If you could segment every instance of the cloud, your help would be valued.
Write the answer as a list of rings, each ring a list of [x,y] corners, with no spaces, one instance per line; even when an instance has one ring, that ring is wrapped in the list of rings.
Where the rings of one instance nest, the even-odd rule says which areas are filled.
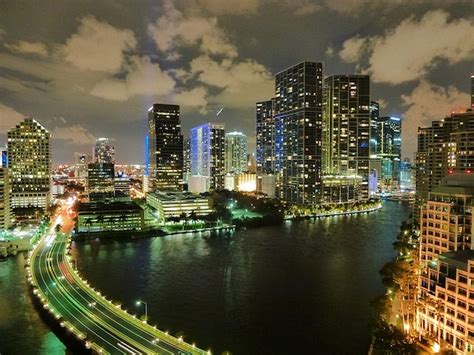
[[[172,58],[176,57],[178,48],[183,47],[192,47],[197,46],[202,53],[212,55],[219,55],[227,57],[237,57],[237,49],[229,40],[227,35],[222,28],[218,27],[217,17],[206,17],[196,14],[188,16],[176,9],[171,2],[167,2],[164,7],[164,15],[160,16],[156,22],[148,26],[148,31],[150,35],[154,40],[158,49],[163,52],[168,53],[172,53]]]
[[[22,120],[23,120],[25,116],[14,109],[1,103],[0,104],[0,132],[5,132],[13,127]]]
[[[196,5],[203,8],[209,12],[214,15],[241,15],[256,14],[260,5],[261,1],[259,0],[228,0],[224,1],[220,0],[197,0]]]
[[[359,62],[367,53],[368,63],[364,70],[370,74],[374,82],[386,83],[394,85],[416,80],[422,78],[442,60],[452,65],[474,59],[474,42],[472,38],[474,31],[474,22],[467,19],[450,20],[447,12],[440,10],[427,12],[419,21],[412,17],[405,20],[394,29],[390,30],[381,36],[367,37],[355,37],[345,41],[339,55],[345,62]]]
[[[430,126],[433,120],[439,120],[450,114],[451,110],[458,110],[467,107],[469,103],[470,97],[467,93],[460,92],[456,87],[452,86],[445,88],[433,84],[423,79],[409,95],[402,95],[401,98],[404,106],[409,107],[403,116],[402,127],[402,135],[403,149],[402,156],[412,158],[417,148],[417,133],[418,127]]]
[[[23,54],[32,54],[37,55],[43,57],[48,57],[48,48],[44,43],[38,42],[19,41],[14,44],[4,44],[4,46],[13,52]]]
[[[114,27],[106,22],[99,21],[94,17],[89,15],[80,19],[80,25],[77,32],[70,37],[62,49],[62,53],[65,60],[82,70],[100,71],[114,73],[120,70],[124,59],[124,53],[132,50],[137,46],[137,41],[132,31],[127,29],[121,29]]]
[[[175,80],[166,72],[162,71],[158,63],[152,63],[149,57],[145,56],[143,57],[133,56],[127,66],[128,73],[123,81],[112,77],[107,78],[98,83],[91,91],[92,95],[110,100],[121,101],[125,101],[132,97],[137,95],[162,96],[166,95],[172,92],[175,86]]]
[[[253,60],[248,59],[240,62],[232,59],[225,59],[221,61],[212,60],[209,56],[201,56],[192,60],[190,72],[201,83],[220,89],[218,93],[210,99],[220,105],[235,108],[244,108],[253,107],[256,101],[271,97],[274,93],[274,80],[272,74],[261,64]]]
[[[375,100],[379,105],[379,107],[380,109],[384,109],[388,106],[388,102],[386,100],[379,98],[380,99],[375,99]]]
[[[205,114],[208,112],[207,105],[207,100],[206,98],[207,94],[207,90],[203,87],[196,87],[189,90],[184,90],[176,94],[173,100],[178,104],[185,107],[194,108],[198,109],[201,114]]]
[[[76,145],[91,145],[95,140],[95,138],[86,128],[79,124],[74,125],[61,127],[56,127],[52,132],[52,138],[54,139],[67,141],[71,144]]]
[[[326,49],[325,53],[326,57],[330,58],[334,57],[335,51],[333,46],[331,45],[329,45]]]

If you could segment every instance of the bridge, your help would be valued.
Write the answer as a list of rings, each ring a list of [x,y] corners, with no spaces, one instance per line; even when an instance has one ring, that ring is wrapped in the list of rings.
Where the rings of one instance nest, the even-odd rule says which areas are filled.
[[[108,300],[81,278],[73,268],[67,254],[71,238],[65,233],[57,233],[54,225],[38,242],[30,253],[28,268],[28,278],[33,288],[33,292],[43,305],[65,330],[70,332],[83,342],[85,347],[95,353],[104,354],[184,354],[210,355],[210,351],[199,350],[194,344],[188,344],[182,339],[161,331],[121,309],[121,306]]]

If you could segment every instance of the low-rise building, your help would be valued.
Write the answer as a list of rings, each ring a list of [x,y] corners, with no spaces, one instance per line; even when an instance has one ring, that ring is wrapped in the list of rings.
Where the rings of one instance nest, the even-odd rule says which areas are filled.
[[[455,252],[444,253],[439,255],[420,276],[419,293],[416,316],[416,325],[420,335],[436,344],[442,349],[451,349],[458,353],[464,354],[474,352],[474,250],[463,250]]]
[[[97,232],[106,231],[122,231],[141,230],[144,226],[144,211],[140,206],[132,202],[113,202],[109,203],[79,203],[77,214],[76,229],[77,233]]]
[[[210,197],[205,197],[186,192],[152,192],[147,194],[146,198],[147,204],[157,211],[159,220],[163,222],[167,220],[171,217],[181,217],[184,213],[187,217],[191,217],[193,214],[198,217],[201,216],[206,216],[214,211]]]

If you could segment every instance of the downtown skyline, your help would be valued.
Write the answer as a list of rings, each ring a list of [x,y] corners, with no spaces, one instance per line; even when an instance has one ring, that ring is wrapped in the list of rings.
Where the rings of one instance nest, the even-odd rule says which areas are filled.
[[[181,105],[183,132],[187,135],[190,128],[202,122],[215,121],[226,124],[226,131],[243,131],[249,138],[249,152],[255,149],[255,103],[274,96],[274,74],[302,60],[322,61],[325,76],[366,72],[371,75],[372,99],[380,102],[382,115],[403,117],[404,133],[402,158],[408,155],[412,161],[416,140],[416,128],[449,114],[449,110],[464,107],[469,100],[469,73],[474,71],[472,64],[472,44],[468,37],[473,28],[472,19],[469,15],[473,5],[462,0],[449,8],[441,2],[382,6],[384,2],[371,3],[366,14],[361,4],[333,4],[305,2],[274,6],[265,1],[231,2],[225,9],[217,3],[203,1],[166,3],[153,7],[145,14],[120,14],[128,7],[118,2],[93,8],[85,4],[68,7],[64,17],[67,24],[53,22],[54,16],[36,16],[28,28],[17,29],[16,22],[35,8],[24,9],[11,1],[0,13],[0,80],[2,84],[0,106],[2,133],[15,124],[26,114],[35,117],[51,131],[54,163],[72,162],[74,152],[87,150],[97,137],[111,137],[116,148],[117,163],[142,163],[144,159],[143,142],[146,129],[146,109],[155,102],[175,103]],[[422,47],[433,35],[446,36],[448,43],[441,42]],[[416,41],[405,41],[406,33],[417,34]],[[97,61],[105,51],[109,54],[106,61]],[[54,6],[47,6],[52,13],[61,10]],[[292,30],[284,21],[287,16],[292,24]],[[216,113],[222,106],[224,111],[216,119]],[[331,14],[332,24],[323,18]],[[101,39],[108,45],[96,46]],[[0,144],[6,143],[2,134]],[[314,26],[317,21],[325,26]]]

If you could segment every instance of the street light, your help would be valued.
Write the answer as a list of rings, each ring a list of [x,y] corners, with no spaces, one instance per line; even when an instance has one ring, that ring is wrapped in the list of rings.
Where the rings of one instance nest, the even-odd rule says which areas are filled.
[[[145,321],[149,320],[148,319],[148,306],[147,302],[146,302],[142,300],[138,300],[137,299],[136,304],[138,307],[141,303],[142,304],[144,305],[145,313]]]

